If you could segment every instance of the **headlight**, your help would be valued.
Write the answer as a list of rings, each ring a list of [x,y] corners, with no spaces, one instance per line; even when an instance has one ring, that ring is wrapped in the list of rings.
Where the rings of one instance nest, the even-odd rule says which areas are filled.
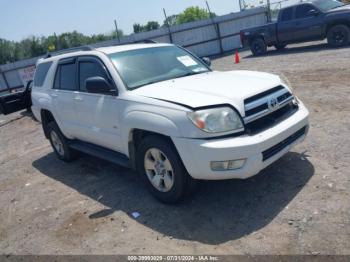
[[[206,132],[211,133],[219,133],[233,131],[239,132],[244,130],[244,128],[241,120],[237,113],[232,109],[228,107],[223,107],[221,108],[215,108],[197,111],[188,113],[189,119],[200,129]]]

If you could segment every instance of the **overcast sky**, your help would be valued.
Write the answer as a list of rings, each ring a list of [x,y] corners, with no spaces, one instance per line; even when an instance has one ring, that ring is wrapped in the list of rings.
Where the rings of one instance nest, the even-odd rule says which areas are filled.
[[[164,19],[162,8],[166,9],[168,15],[179,13],[189,6],[196,5],[206,9],[205,0],[0,0],[0,38],[4,38],[10,40],[20,40],[30,35],[41,36],[46,36],[54,33],[59,34],[65,32],[76,30],[88,35],[94,34],[111,32],[114,28],[114,19],[117,20],[119,28],[128,34],[133,32],[132,23],[145,23],[150,20],[154,20],[162,23]],[[217,14],[220,15],[238,11],[238,0],[208,0],[211,10]]]

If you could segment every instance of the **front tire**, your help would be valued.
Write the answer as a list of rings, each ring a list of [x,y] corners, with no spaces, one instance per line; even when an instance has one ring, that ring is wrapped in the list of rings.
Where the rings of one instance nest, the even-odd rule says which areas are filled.
[[[143,139],[137,150],[137,168],[138,172],[144,181],[151,194],[160,201],[166,203],[174,203],[181,200],[190,193],[193,188],[194,181],[187,172],[174,146],[164,137],[151,135]]]
[[[68,143],[68,139],[63,135],[58,126],[55,122],[51,122],[47,124],[47,125],[49,137],[49,140],[56,155],[59,159],[66,162],[70,162],[75,159],[75,154],[74,150],[70,148]]]
[[[327,34],[327,40],[329,45],[334,48],[343,47],[349,44],[350,38],[350,30],[348,26],[340,24],[341,25],[336,25],[330,28]]]
[[[260,56],[266,54],[267,50],[267,46],[265,42],[262,38],[255,38],[251,43],[250,45],[251,51],[252,52],[254,56]]]

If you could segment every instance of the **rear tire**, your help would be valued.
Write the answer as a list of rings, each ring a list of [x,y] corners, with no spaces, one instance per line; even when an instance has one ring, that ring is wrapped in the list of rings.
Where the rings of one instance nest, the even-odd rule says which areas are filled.
[[[58,126],[55,122],[51,122],[47,124],[47,128],[49,136],[49,140],[55,152],[57,157],[61,160],[66,162],[70,162],[76,158],[76,152],[72,149],[70,148],[68,143],[68,139],[63,135]]]
[[[334,48],[343,47],[349,44],[350,40],[350,30],[348,26],[341,24],[340,25],[336,25],[330,28],[327,33],[327,40],[329,45]]]
[[[176,203],[188,196],[195,189],[196,182],[187,172],[175,148],[166,138],[160,136],[152,135],[144,138],[139,146],[137,150],[137,169],[139,174],[146,184],[147,187],[151,194],[160,201],[164,203]]]
[[[252,52],[254,56],[260,56],[266,54],[267,50],[267,46],[265,42],[262,38],[256,38],[251,42],[250,46],[251,52]]]

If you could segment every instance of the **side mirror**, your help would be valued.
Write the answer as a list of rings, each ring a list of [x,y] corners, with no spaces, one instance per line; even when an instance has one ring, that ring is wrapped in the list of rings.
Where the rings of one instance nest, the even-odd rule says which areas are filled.
[[[312,9],[307,13],[311,16],[317,16],[319,13],[319,11],[315,9]]]
[[[91,77],[87,79],[86,78],[85,85],[86,89],[89,93],[104,94],[110,94],[112,90],[112,88],[110,84],[105,78],[101,77]]]
[[[211,66],[211,62],[210,58],[207,57],[203,57],[202,60],[209,68]]]

